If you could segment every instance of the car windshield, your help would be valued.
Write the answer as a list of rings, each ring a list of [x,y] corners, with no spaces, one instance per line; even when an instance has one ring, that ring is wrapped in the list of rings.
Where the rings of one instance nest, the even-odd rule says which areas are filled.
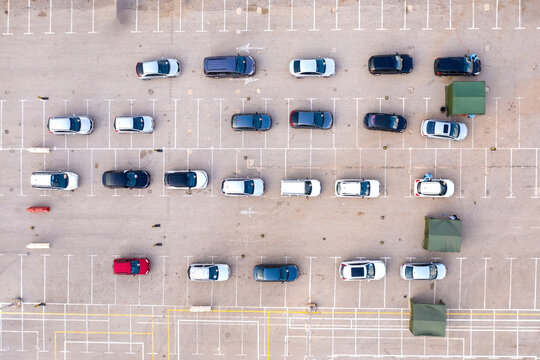
[[[208,268],[209,272],[209,279],[212,280],[217,280],[219,275],[219,270],[217,266],[212,266]]]
[[[242,56],[237,56],[235,60],[235,68],[236,72],[240,73],[244,73],[245,72],[246,64],[246,58]]]
[[[367,181],[363,181],[361,182],[360,191],[361,195],[364,196],[369,195],[370,189],[370,183]]]
[[[130,262],[131,268],[131,274],[138,274],[139,272],[139,268],[140,266],[139,261],[135,260],[134,260]]]
[[[169,74],[170,70],[170,65],[168,60],[159,60],[157,61],[158,65],[158,72],[161,74]]]
[[[80,131],[81,127],[81,121],[79,117],[70,117],[70,128],[71,130],[76,132]]]
[[[253,115],[252,119],[253,121],[253,127],[259,129],[262,127],[262,116],[260,115]]]
[[[437,276],[437,267],[434,265],[430,265],[429,270],[430,268],[430,279],[435,279]]]
[[[314,124],[319,127],[322,127],[324,122],[324,113],[320,112],[315,112],[314,115]]]
[[[403,68],[403,58],[400,56],[395,56],[396,66],[396,70],[402,70]]]
[[[440,183],[441,188],[440,195],[444,195],[447,191],[447,187],[446,182],[442,181]]]
[[[280,267],[280,280],[283,281],[287,280],[288,278],[288,272],[286,267],[282,267],[281,269]]]
[[[306,195],[310,195],[312,192],[312,185],[311,181],[305,181],[305,193]]]
[[[256,278],[258,279],[262,279],[263,277],[263,269],[262,267],[258,267],[256,270]]]
[[[405,269],[405,277],[408,278],[412,278],[413,276],[413,267],[411,266],[406,266]]]
[[[427,124],[426,128],[426,132],[429,134],[434,134],[435,130],[436,123],[433,121],[429,121]]]
[[[66,188],[68,185],[68,178],[67,174],[54,174],[52,175],[51,176],[51,185],[52,187],[61,188]]]
[[[254,181],[252,180],[248,180],[244,181],[244,192],[247,194],[253,194],[254,192]]]
[[[457,138],[459,136],[460,130],[459,126],[456,124],[451,124],[450,132],[449,135],[454,138]]]
[[[138,116],[133,118],[133,127],[134,129],[142,131],[144,127],[144,121],[143,117]]]
[[[316,71],[319,73],[324,73],[326,68],[325,60],[323,59],[317,59],[316,62]]]
[[[135,172],[131,171],[126,173],[127,179],[127,186],[129,187],[133,187],[136,185],[137,175]]]

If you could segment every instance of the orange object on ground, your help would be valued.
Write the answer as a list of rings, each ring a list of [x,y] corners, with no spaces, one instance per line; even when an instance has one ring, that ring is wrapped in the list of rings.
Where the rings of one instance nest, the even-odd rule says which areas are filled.
[[[46,206],[48,207],[30,207],[26,209],[29,212],[50,212],[50,207]]]

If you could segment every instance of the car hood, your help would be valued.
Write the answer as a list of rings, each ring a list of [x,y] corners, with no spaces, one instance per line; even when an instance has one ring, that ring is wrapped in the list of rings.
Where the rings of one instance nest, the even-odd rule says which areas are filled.
[[[380,182],[377,180],[369,180],[370,184],[370,192],[368,196],[366,197],[372,198],[379,197],[380,195]]]
[[[294,281],[297,279],[299,272],[298,273],[298,268],[294,265],[289,265],[287,266],[288,272],[288,280],[289,282]]]
[[[208,183],[208,176],[206,172],[201,170],[197,170],[199,171],[193,171],[196,173],[197,177],[196,183],[196,187],[199,188],[205,187]]]
[[[73,190],[78,188],[79,184],[79,176],[76,174],[71,172],[67,172],[64,174],[67,174],[68,178],[68,186],[64,189],[67,190]]]
[[[454,183],[450,180],[443,180],[446,182],[447,190],[445,195],[443,196],[448,197],[453,196],[455,189]]]
[[[413,279],[419,279],[428,280],[430,277],[430,270],[429,266],[413,266]]]
[[[174,75],[179,73],[180,71],[180,67],[179,62],[175,59],[167,59],[170,65],[170,70],[169,75]]]
[[[252,179],[254,183],[254,191],[253,196],[261,196],[264,192],[264,183],[262,179],[260,179],[254,178],[256,179]]]
[[[407,55],[402,55],[403,63],[402,72],[404,72],[408,73],[412,71],[413,67],[413,58]]]
[[[229,279],[230,277],[230,268],[228,265],[224,264],[219,264],[217,265],[219,270],[218,281],[224,281]]]
[[[445,278],[446,274],[446,268],[444,264],[437,263],[439,264],[435,264],[437,268],[437,275],[436,280],[439,280]]]
[[[378,261],[373,261],[373,263],[375,267],[375,275],[373,279],[374,280],[378,280],[384,278],[386,273],[386,270],[384,262]]]
[[[330,129],[332,126],[333,122],[333,118],[332,113],[328,112],[324,112],[324,120],[322,128],[325,129]]]
[[[253,57],[249,56],[245,56],[246,66],[245,74],[252,75],[254,75],[256,71],[255,61]]]
[[[459,123],[459,129],[460,127],[459,135],[456,140],[463,140],[467,137],[468,133],[468,129],[465,123]]]
[[[152,117],[148,116],[142,116],[144,120],[143,132],[149,133],[153,132],[154,128],[154,122]]]
[[[321,191],[321,184],[319,180],[311,179],[310,179],[312,187],[312,190],[310,195],[308,196],[313,197],[320,195]]]
[[[334,75],[336,66],[335,65],[335,60],[328,58],[323,59],[325,60],[326,66],[325,75]]]
[[[87,116],[81,116],[79,117],[81,120],[81,126],[80,133],[89,134],[93,129],[93,123],[92,119]]]

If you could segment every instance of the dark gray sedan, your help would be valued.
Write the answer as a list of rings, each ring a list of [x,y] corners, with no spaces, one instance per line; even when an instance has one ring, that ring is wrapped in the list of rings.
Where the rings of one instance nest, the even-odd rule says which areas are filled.
[[[272,124],[271,117],[266,114],[236,114],[232,116],[231,123],[231,127],[236,131],[265,131],[270,129]]]
[[[332,113],[328,112],[314,111],[300,111],[296,110],[291,112],[290,119],[290,126],[294,128],[326,129],[330,129],[333,124],[333,118]]]
[[[298,276],[298,269],[296,265],[288,265],[262,264],[254,267],[253,275],[255,280],[259,282],[291,282],[296,280]]]
[[[371,130],[377,130],[395,132],[401,133],[406,129],[407,123],[406,119],[402,116],[393,114],[373,113],[369,113],[365,115],[364,122],[364,128]]]
[[[150,177],[149,173],[143,170],[133,170],[129,169],[131,170],[117,171],[112,170],[104,172],[102,176],[102,180],[103,186],[113,189],[116,188],[139,188],[139,189],[148,187],[150,181]]]

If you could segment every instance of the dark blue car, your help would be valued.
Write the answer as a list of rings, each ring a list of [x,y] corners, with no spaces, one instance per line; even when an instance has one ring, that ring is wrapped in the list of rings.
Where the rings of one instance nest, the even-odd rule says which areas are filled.
[[[298,269],[296,265],[286,265],[263,264],[255,266],[253,273],[254,279],[261,282],[291,282],[296,280],[298,276]]]
[[[369,59],[368,64],[369,69],[370,73],[375,75],[386,74],[395,74],[399,73],[403,74],[410,73],[413,68],[413,60],[410,56],[396,53],[395,55],[379,55],[373,56]]]
[[[240,131],[265,131],[270,129],[271,125],[271,117],[266,114],[234,114],[231,119],[231,125],[233,130]]]

